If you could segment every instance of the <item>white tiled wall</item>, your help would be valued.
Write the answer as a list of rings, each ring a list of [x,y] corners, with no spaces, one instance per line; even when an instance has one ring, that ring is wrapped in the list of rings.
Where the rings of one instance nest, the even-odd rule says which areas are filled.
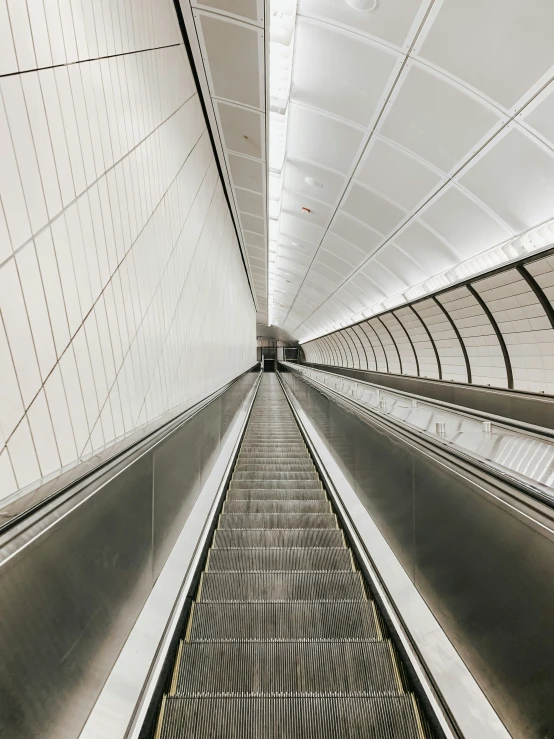
[[[196,91],[171,0],[0,0],[0,499],[72,463],[161,415],[208,393],[249,367],[255,360],[255,311]]]
[[[554,393],[554,331],[546,314],[535,294],[524,278],[515,270],[510,270],[477,282],[473,285],[492,313],[505,340],[510,358],[514,381],[514,387],[519,390]],[[531,272],[535,263],[529,266]]]

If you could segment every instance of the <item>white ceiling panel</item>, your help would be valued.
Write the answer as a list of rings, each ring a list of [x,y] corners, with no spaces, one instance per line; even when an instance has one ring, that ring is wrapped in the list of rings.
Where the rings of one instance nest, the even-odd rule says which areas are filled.
[[[265,117],[261,112],[219,101],[217,107],[225,143],[227,150],[239,153],[247,156],[265,160],[265,138],[264,133]]]
[[[330,206],[306,196],[284,190],[282,196],[282,208],[284,213],[290,213],[302,218],[309,223],[325,228],[332,214]],[[301,211],[305,206],[310,212],[308,213]]]
[[[363,130],[352,126],[347,123],[314,110],[290,103],[289,116],[289,125],[287,145],[287,153],[291,158],[308,160],[327,168],[346,174],[350,169],[356,160],[364,134]]]
[[[333,269],[340,274],[346,277],[346,276],[350,275],[353,270],[353,265],[335,254],[324,249],[320,249],[317,259],[325,265]]]
[[[438,173],[423,162],[406,151],[382,139],[376,137],[367,154],[362,161],[356,172],[356,179],[361,183],[378,192],[407,210],[411,210],[434,190],[442,179]]]
[[[371,263],[363,268],[362,272],[376,284],[383,291],[385,295],[394,294],[402,291],[406,289],[407,285],[400,276],[391,271],[384,266],[375,258]]]
[[[333,222],[330,228],[330,232],[335,234],[345,240],[350,242],[363,251],[366,257],[373,253],[382,241],[382,235],[377,232],[373,229],[369,228],[359,221],[346,215],[346,213],[339,213]]]
[[[414,260],[424,268],[429,276],[439,271],[443,271],[459,262],[459,256],[457,252],[417,220],[413,220],[400,233],[395,236],[394,241]]]
[[[366,301],[367,305],[371,305],[373,303],[383,299],[386,295],[382,288],[374,280],[369,277],[362,271],[358,271],[350,280],[348,284],[356,287],[362,294],[366,296]]]
[[[308,162],[288,159],[286,163],[284,178],[284,188],[331,205],[336,202],[345,187],[345,177],[333,171]],[[316,181],[320,185],[314,185],[306,182],[306,177]]]
[[[261,110],[265,110],[264,45],[264,35],[261,29],[229,19],[197,11],[198,26],[201,34],[201,44],[204,49],[205,61],[209,68],[211,88],[215,97],[226,100],[231,100]]]
[[[245,241],[248,248],[255,247],[261,249],[265,248],[266,243],[265,242],[265,238],[257,234],[248,231],[245,235]]]
[[[367,127],[375,116],[377,105],[383,94],[387,82],[399,58],[398,53],[364,39],[358,35],[343,31],[331,26],[306,21],[300,18],[297,27],[297,47],[294,68],[292,100],[308,106],[320,109],[358,124]]]
[[[417,65],[411,65],[400,90],[381,129],[383,135],[422,157],[443,171],[448,173],[483,139],[500,120],[500,115],[458,86]]]
[[[514,128],[486,152],[474,166],[460,178],[461,184],[473,193],[502,217],[516,232],[528,228],[553,216],[554,212],[554,153],[529,137],[520,130]]]
[[[509,238],[513,233],[481,205],[455,185],[445,188],[427,209],[420,214],[420,219],[430,226],[457,250],[461,258],[467,258]]]
[[[323,240],[321,248],[335,254],[356,268],[367,258],[367,254],[349,242],[342,239],[333,233],[328,232]]]
[[[246,231],[252,232],[261,235],[265,235],[265,219],[255,216],[241,212],[241,220],[243,228]]]
[[[522,114],[526,124],[530,126],[547,140],[554,146],[554,84],[551,84],[541,102],[528,113]]]
[[[294,263],[296,279],[280,298],[279,324],[303,340],[352,312],[374,311],[387,297],[402,300],[407,287],[425,291],[500,257],[474,258],[554,216],[554,92],[548,92],[549,70],[554,61],[550,41],[554,4],[536,0],[524,5],[513,0],[378,0],[375,9],[365,12],[352,8],[345,0],[298,0],[292,85],[284,142],[283,188],[281,201],[271,201],[279,225],[275,269]],[[300,216],[302,205],[313,210],[308,218]]]
[[[336,0],[299,0],[299,7],[298,12],[303,15],[322,19],[338,26],[348,27],[359,33],[381,39],[400,47],[404,45],[409,31],[421,6],[421,0],[390,0],[379,2],[375,10],[369,13],[358,11],[350,7],[344,2]]]
[[[509,109],[551,68],[554,62],[552,51],[552,30],[554,26],[554,4],[548,0],[462,0],[443,0],[418,53],[423,57],[474,87]]]
[[[347,213],[362,221],[375,230],[383,234],[389,234],[405,217],[407,212],[373,192],[358,184],[354,184],[342,204],[342,209]]]
[[[429,277],[429,273],[416,263],[414,260],[407,258],[406,253],[397,247],[393,242],[388,242],[379,252],[375,260],[376,263],[387,269],[389,273],[400,280],[402,285],[400,289],[404,289],[415,283],[420,282]],[[373,269],[373,263],[370,268]]]
[[[264,205],[264,200],[263,195],[239,188],[235,188],[235,192],[237,199],[238,206],[240,211],[263,218],[265,214]]]
[[[287,212],[282,212],[280,219],[280,226],[281,232],[285,235],[289,235],[296,240],[297,239],[317,247],[323,237],[324,229],[318,226],[302,215],[298,216]]]
[[[229,161],[232,179],[236,187],[252,190],[259,193],[264,193],[264,185],[265,169],[263,163],[258,160],[252,159],[234,154],[229,154]]]
[[[265,221],[267,217],[267,196],[265,184],[267,176],[266,103],[266,53],[269,49],[269,36],[266,32],[265,0],[204,0],[184,2],[180,4],[199,83],[199,89],[210,128],[216,155],[220,161],[221,171],[242,252],[257,304],[257,321],[263,323],[268,321],[267,281],[268,257]]]
[[[192,4],[196,7],[213,9],[218,11],[261,24],[264,22],[264,5],[263,0],[201,0],[201,2],[193,2]]]

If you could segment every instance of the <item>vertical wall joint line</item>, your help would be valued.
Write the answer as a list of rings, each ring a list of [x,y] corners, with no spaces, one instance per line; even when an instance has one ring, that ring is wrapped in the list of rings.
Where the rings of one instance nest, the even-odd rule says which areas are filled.
[[[477,301],[482,309],[484,311],[494,330],[501,348],[505,364],[508,384],[509,389],[513,389],[514,385],[513,378],[513,374],[511,362],[505,341],[497,323],[490,310],[482,298],[472,285],[468,282],[467,288],[472,295]]]
[[[413,343],[406,328],[396,314],[392,310],[390,314],[394,317],[401,327],[405,334],[409,342],[413,352],[415,360],[416,366],[417,376],[420,377],[420,370],[418,357]]]
[[[377,373],[378,369],[378,364],[376,356],[375,350],[369,336],[363,327],[363,323],[360,322],[359,324],[356,324],[360,329],[366,338],[373,354],[375,365],[375,370]],[[367,355],[366,353],[366,357],[367,359]],[[369,365],[368,368],[369,370]]]
[[[369,366],[366,349],[365,349],[364,345],[355,329],[357,327],[353,324],[352,329],[353,333],[356,337],[362,348],[366,361],[366,370],[369,370]]]
[[[518,265],[516,268],[521,277],[523,278],[534,293],[548,318],[553,329],[554,329],[554,308],[548,299],[546,295],[531,273],[526,269],[524,265]]]
[[[416,310],[414,306],[410,304],[408,307],[410,308],[422,325],[428,337],[433,348],[437,364],[439,377],[442,381],[442,367],[437,347],[433,338],[425,322]]]
[[[472,379],[471,368],[467,351],[465,344],[459,331],[451,316],[443,305],[438,300],[435,296],[431,296],[431,298],[443,313],[454,331],[459,342],[465,360],[467,377],[468,384],[472,384]]]
[[[391,332],[386,325],[378,315],[377,319],[386,331],[391,339],[391,340],[396,351],[399,363],[400,370],[400,374],[403,374],[403,369],[402,362],[399,350],[397,345]]]

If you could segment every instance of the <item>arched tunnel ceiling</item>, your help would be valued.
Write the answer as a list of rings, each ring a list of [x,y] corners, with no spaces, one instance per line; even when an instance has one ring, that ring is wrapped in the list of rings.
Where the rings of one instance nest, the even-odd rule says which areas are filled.
[[[374,12],[359,12],[340,0],[299,0],[279,229],[275,276],[273,321],[303,341],[322,334],[344,322],[351,322],[372,306],[554,217],[554,99],[552,38],[554,3],[543,0],[435,0],[379,0]],[[321,187],[306,183],[312,177]]]

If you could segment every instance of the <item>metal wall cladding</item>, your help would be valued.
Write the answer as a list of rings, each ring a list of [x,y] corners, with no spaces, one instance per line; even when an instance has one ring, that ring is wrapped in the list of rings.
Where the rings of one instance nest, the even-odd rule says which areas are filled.
[[[531,395],[464,385],[445,383],[425,379],[339,367],[328,368],[314,363],[307,363],[308,366],[330,371],[337,374],[371,382],[394,390],[398,390],[488,413],[534,425],[554,429],[554,398],[546,396]]]
[[[288,372],[284,379],[310,418],[399,560],[514,737],[554,737],[553,675],[554,643],[551,626],[554,609],[554,537],[541,523],[553,529],[548,510],[539,505],[535,514],[541,525],[502,504],[485,491],[498,492],[493,480],[478,479],[448,463],[440,465],[430,453],[387,431],[384,426],[361,418]],[[533,513],[520,502],[521,510]]]
[[[220,450],[221,431],[224,415],[231,422],[257,377],[249,373],[153,448],[82,501],[60,521],[53,512],[50,529],[46,523],[41,533],[0,565],[0,736],[12,739],[76,739],[172,547],[195,502]]]

